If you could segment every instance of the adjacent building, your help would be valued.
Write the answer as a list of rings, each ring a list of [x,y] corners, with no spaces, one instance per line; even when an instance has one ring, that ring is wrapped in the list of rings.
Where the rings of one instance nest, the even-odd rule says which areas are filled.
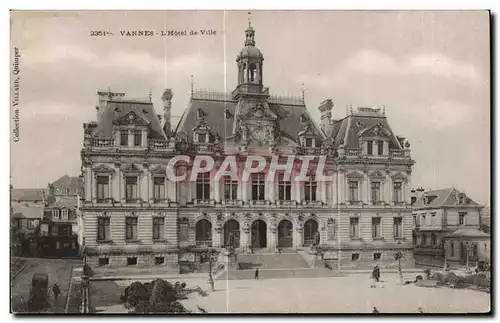
[[[11,188],[11,243],[13,254],[18,255],[35,255],[36,249],[36,244],[35,237],[38,232],[39,224],[43,217],[43,212],[46,202],[46,194],[44,189],[15,189]]]
[[[441,267],[447,265],[458,267],[472,264],[481,261],[490,261],[490,235],[480,230],[480,215],[482,207],[471,199],[464,193],[452,188],[445,189],[425,191],[420,189],[416,191],[413,215],[414,230],[413,235],[414,253],[416,264]]]
[[[332,120],[333,102],[329,98],[320,104],[321,121],[318,125],[311,117],[303,97],[285,97],[272,95],[270,89],[264,86],[264,56],[256,46],[254,29],[250,25],[245,32],[244,47],[236,57],[237,87],[230,93],[192,91],[189,105],[174,130],[170,121],[172,90],[168,89],[162,94],[163,116],[157,115],[150,100],[127,100],[125,93],[98,92],[97,121],[84,124],[84,146],[81,153],[84,182],[84,200],[81,208],[84,224],[85,251],[87,262],[91,267],[128,266],[162,266],[176,271],[181,263],[202,263],[208,250],[221,250],[230,245],[240,252],[259,249],[274,252],[284,248],[294,251],[305,250],[319,240],[326,260],[345,268],[369,268],[375,263],[384,266],[394,265],[394,252],[401,251],[408,266],[413,266],[412,240],[412,213],[410,195],[412,161],[409,141],[392,133],[383,107],[352,107],[345,118]],[[229,177],[214,181],[214,172],[199,174],[195,181],[189,181],[193,163],[176,163],[175,174],[187,174],[185,181],[175,182],[167,180],[167,164],[175,155],[212,155],[217,171],[227,156],[235,156],[239,173],[249,155],[263,156],[268,162],[275,157],[280,164],[286,164],[288,156],[314,156],[311,169],[318,168],[319,156],[327,156],[323,172],[332,179],[320,181],[311,170],[308,181],[294,181],[301,168],[294,161],[291,179],[285,178],[283,171],[277,171],[273,180],[267,180],[268,167],[253,175],[246,181]]]

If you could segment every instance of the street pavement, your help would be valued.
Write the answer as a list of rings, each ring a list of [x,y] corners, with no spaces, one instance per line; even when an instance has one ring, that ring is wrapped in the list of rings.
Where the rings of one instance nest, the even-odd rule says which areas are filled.
[[[60,287],[61,293],[58,298],[54,303],[53,308],[48,312],[59,313],[64,313],[71,275],[72,267],[81,266],[81,260],[54,259],[26,258],[27,265],[11,282],[11,299],[18,299],[22,297],[27,304],[29,298],[29,294],[31,289],[32,279],[33,274],[38,273],[46,273],[49,278],[49,288],[55,283]]]

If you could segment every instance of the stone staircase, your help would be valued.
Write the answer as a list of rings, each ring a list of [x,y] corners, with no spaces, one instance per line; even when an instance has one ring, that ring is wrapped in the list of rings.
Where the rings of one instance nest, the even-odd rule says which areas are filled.
[[[286,269],[309,268],[310,267],[303,257],[294,250],[283,250],[283,253],[268,253],[256,251],[252,254],[238,254],[238,266],[240,270],[246,270],[258,268],[261,269]]]
[[[307,278],[330,277],[336,277],[343,276],[343,274],[335,270],[330,270],[322,268],[303,268],[287,269],[283,268],[281,269],[259,269],[259,279],[274,279],[297,278]],[[216,280],[220,281],[223,280],[231,280],[250,279],[254,279],[255,271],[254,269],[252,270],[239,270],[237,271],[233,270],[227,271],[220,275]]]

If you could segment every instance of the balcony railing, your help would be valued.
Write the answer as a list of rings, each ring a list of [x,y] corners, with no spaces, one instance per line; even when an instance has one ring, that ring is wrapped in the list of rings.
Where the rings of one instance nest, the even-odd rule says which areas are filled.
[[[348,156],[359,156],[361,152],[361,150],[359,149],[346,149],[345,151],[345,155]]]
[[[110,204],[114,202],[114,199],[112,198],[97,198],[96,201],[98,203],[106,204]]]
[[[192,145],[192,149],[195,151],[200,152],[213,152],[214,150],[214,144],[212,143],[196,143]]]
[[[404,150],[396,149],[390,149],[390,156],[393,157],[401,157],[401,158],[405,157],[405,152]]]
[[[153,139],[149,140],[149,149],[152,150],[167,150],[169,147],[169,142],[165,140],[164,140]]]
[[[207,248],[212,247],[212,240],[210,239],[206,239],[208,240],[196,240],[195,245],[199,248]]]
[[[113,147],[114,145],[114,140],[112,139],[107,139],[96,138],[92,139],[92,146],[98,148],[106,148]]]

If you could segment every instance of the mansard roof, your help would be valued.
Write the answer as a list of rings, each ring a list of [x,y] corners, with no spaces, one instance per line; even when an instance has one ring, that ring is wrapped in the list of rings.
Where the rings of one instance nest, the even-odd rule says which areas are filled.
[[[213,93],[211,98],[208,93],[205,98],[192,98],[188,107],[182,116],[176,128],[176,133],[183,132],[187,134],[189,140],[193,139],[192,129],[200,122],[197,113],[198,109],[202,109],[205,121],[213,134],[218,133],[222,141],[229,138],[233,135],[233,129],[235,112],[237,101],[230,99],[228,95]],[[285,136],[297,141],[298,134],[305,129],[305,125],[301,121],[301,115],[306,115],[307,119],[311,121],[311,126],[320,142],[323,138],[323,132],[313,120],[309,114],[303,101],[299,103],[291,100],[281,103],[280,100],[270,98],[268,102],[269,109],[280,119],[279,122],[280,132]],[[231,117],[227,120],[225,117],[227,109]]]
[[[446,188],[448,189],[432,190],[425,192],[423,197],[417,200],[413,205],[414,208],[431,208],[447,206],[478,206],[480,205],[468,197],[467,197],[465,193],[460,192],[454,188]],[[464,198],[464,203],[460,205],[459,197],[461,194]],[[425,202],[426,197],[432,197],[429,203],[427,205]]]
[[[43,201],[45,198],[45,189],[12,189],[11,192],[11,201]]]
[[[343,143],[344,143],[345,148],[351,148],[353,149],[360,148],[360,138],[358,135],[363,132],[368,133],[372,129],[376,128],[377,126],[385,131],[389,132],[389,149],[402,149],[395,135],[393,134],[391,129],[385,116],[374,116],[350,115],[349,116],[334,122],[327,132],[327,135],[334,139],[334,147],[337,148]],[[381,135],[384,133],[381,130]]]
[[[67,195],[76,195],[82,191],[83,187],[83,179],[76,177],[72,177],[65,175],[50,184],[53,186],[55,195],[66,195],[67,188],[69,191]]]
[[[93,134],[104,137],[111,137],[113,130],[113,124],[132,112],[138,117],[147,122],[150,129],[149,137],[155,139],[165,139],[166,137],[153,106],[152,102],[145,102],[123,99],[125,100],[120,100],[108,101],[103,113],[102,114],[100,120],[97,121],[98,124]]]

